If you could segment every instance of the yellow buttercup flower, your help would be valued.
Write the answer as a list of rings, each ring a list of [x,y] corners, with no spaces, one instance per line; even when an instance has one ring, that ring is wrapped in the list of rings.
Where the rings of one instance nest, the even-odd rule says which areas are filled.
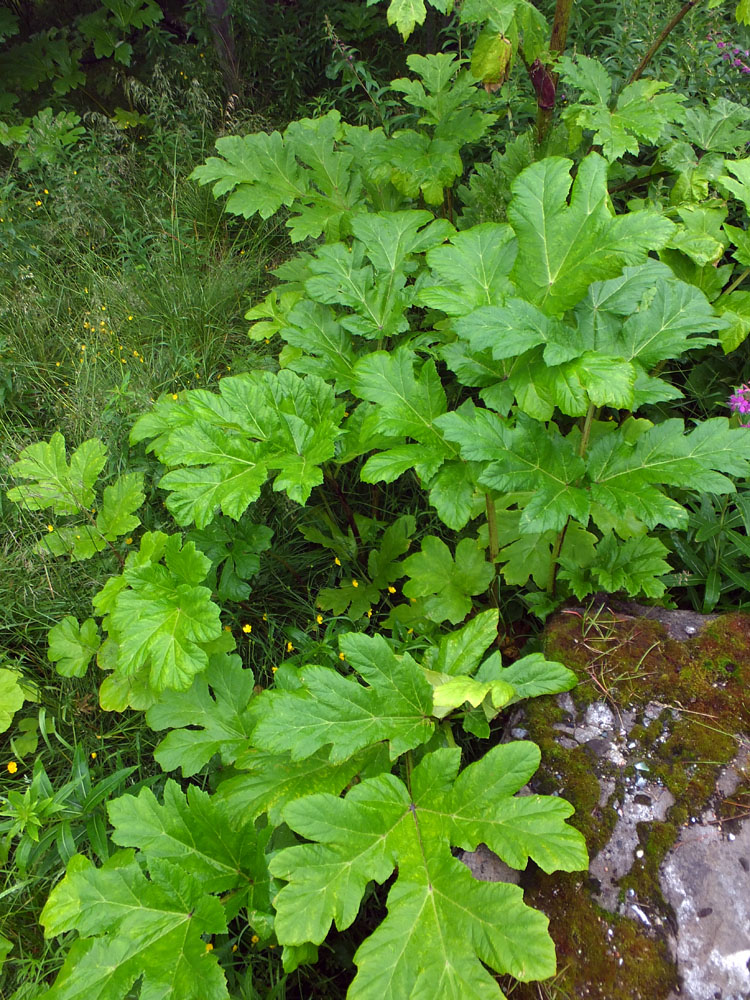
[[[319,615],[316,616],[316,621],[319,626],[323,623],[323,616],[319,614]]]
[[[339,655],[339,659],[343,661],[345,660],[345,654],[342,652],[341,652],[337,655]]]
[[[357,588],[358,588],[359,584],[357,580],[356,579],[352,579],[351,583],[352,587]]]
[[[287,653],[291,653],[295,648],[291,641],[289,641],[288,640],[286,650],[287,648]]]
[[[390,585],[387,587],[388,593],[392,594],[396,593],[396,588]]]
[[[7,766],[7,771],[11,774],[17,773],[18,769],[18,765],[16,761],[12,760],[7,763],[6,768]]]
[[[93,751],[95,752],[91,752],[90,756],[92,760],[96,760],[97,756],[97,752]]]
[[[252,629],[252,625],[248,624],[244,624],[242,627],[242,631],[247,634],[251,633]]]
[[[340,559],[336,556],[334,559],[334,564],[337,566],[341,566],[341,564]]]
[[[54,529],[53,525],[49,524],[47,526],[48,533],[54,531]]]
[[[207,942],[205,945],[205,950],[207,953],[213,950],[214,946],[211,942]]]
[[[131,545],[133,541],[133,538],[131,537],[127,537],[125,540],[125,544],[127,545]]]

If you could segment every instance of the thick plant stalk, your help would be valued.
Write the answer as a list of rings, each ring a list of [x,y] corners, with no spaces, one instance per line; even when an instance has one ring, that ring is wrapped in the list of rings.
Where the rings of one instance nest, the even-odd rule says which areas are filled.
[[[531,77],[537,96],[538,108],[536,128],[537,144],[542,144],[549,130],[555,105],[558,74],[552,72],[537,60],[531,68]],[[570,18],[574,0],[557,0],[550,40],[549,50],[552,56],[562,54],[565,48]]]
[[[727,295],[737,288],[750,274],[750,268],[746,268],[741,273],[721,294],[718,298],[722,298]]]
[[[653,57],[670,33],[700,0],[689,0],[683,6],[664,27],[654,42],[649,48],[641,61],[630,77],[628,83],[633,83],[639,79]]]

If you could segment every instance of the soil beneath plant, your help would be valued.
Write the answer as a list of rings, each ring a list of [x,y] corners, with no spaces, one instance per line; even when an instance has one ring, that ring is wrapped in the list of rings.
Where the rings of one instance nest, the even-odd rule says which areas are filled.
[[[542,749],[542,766],[533,782],[533,791],[565,796],[577,809],[571,822],[585,834],[590,854],[589,872],[547,875],[531,866],[519,876],[528,903],[547,913],[558,956],[558,975],[546,984],[522,984],[513,991],[514,1000],[584,998],[595,1000],[750,1000],[750,615],[709,616],[649,607],[602,597],[587,608],[567,608],[549,621],[544,636],[545,654],[577,672],[580,684],[568,694],[529,701],[507,721],[506,738],[532,738]],[[489,851],[466,857],[478,878],[509,878]]]

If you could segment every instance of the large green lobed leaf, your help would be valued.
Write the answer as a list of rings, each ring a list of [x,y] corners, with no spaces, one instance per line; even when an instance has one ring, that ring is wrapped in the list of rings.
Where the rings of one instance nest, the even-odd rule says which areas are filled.
[[[343,800],[331,795],[313,795],[289,804],[283,812],[288,825],[312,843],[284,849],[271,860],[271,872],[289,882],[276,897],[276,931],[282,943],[322,942],[333,920],[341,931],[353,923],[368,881],[384,882],[397,866],[399,874],[388,896],[388,916],[355,953],[358,972],[347,995],[353,1000],[400,1000],[404,997],[439,997],[451,1000],[498,1000],[503,995],[485,966],[525,981],[555,974],[554,946],[547,932],[547,918],[524,905],[520,888],[505,883],[478,883],[451,854],[451,846],[472,850],[482,841],[513,867],[524,868],[530,856],[546,871],[584,868],[588,862],[582,836],[563,822],[573,807],[556,797],[514,795],[538,767],[539,751],[533,744],[519,742],[497,747],[457,776],[461,751],[446,748],[427,755],[411,774],[411,791],[394,775],[382,775],[354,786]]]

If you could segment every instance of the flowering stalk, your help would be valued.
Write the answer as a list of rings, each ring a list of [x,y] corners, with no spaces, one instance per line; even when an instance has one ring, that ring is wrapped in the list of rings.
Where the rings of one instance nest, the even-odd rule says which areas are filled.
[[[628,82],[630,84],[638,80],[653,57],[670,33],[691,10],[699,0],[689,0],[684,5],[664,27],[654,42],[647,51],[640,63],[631,76]]]

